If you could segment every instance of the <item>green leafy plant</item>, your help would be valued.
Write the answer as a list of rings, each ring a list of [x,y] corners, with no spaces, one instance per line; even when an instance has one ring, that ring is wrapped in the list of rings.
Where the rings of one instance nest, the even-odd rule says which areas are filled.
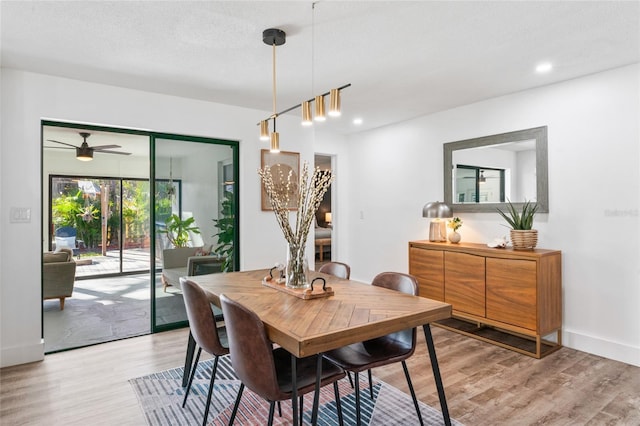
[[[229,272],[233,270],[234,266],[234,248],[235,224],[235,220],[233,198],[233,193],[229,192],[225,192],[225,196],[222,202],[222,208],[219,219],[213,219],[214,224],[218,228],[219,232],[212,237],[217,237],[217,245],[213,251],[224,259],[221,269],[224,272]]]
[[[447,226],[454,231],[456,231],[462,226],[463,222],[459,217],[454,217],[448,222]]]
[[[533,225],[534,217],[538,209],[538,204],[533,204],[529,201],[525,201],[520,212],[509,200],[506,213],[499,209],[497,209],[499,213],[507,222],[512,229],[517,230],[531,230]]]
[[[166,229],[164,230],[160,230],[157,232],[166,234],[168,239],[173,245],[175,247],[187,247],[189,240],[189,232],[196,234],[201,234],[198,226],[194,225],[195,219],[192,217],[182,220],[177,214],[173,214],[165,221]]]

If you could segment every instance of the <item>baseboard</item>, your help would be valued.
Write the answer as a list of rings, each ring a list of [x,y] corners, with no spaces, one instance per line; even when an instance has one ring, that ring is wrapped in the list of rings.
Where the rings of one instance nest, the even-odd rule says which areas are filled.
[[[42,339],[40,343],[29,345],[5,348],[0,352],[0,368],[44,360],[44,342]]]
[[[625,363],[640,367],[640,347],[635,347],[590,336],[569,331],[563,330],[563,345],[571,348]]]

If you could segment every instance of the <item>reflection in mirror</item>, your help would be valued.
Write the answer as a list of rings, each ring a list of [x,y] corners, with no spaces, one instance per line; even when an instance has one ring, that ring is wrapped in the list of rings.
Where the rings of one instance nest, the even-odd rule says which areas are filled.
[[[495,212],[497,208],[503,208],[506,202],[510,201],[515,204],[531,201],[537,202],[540,212],[548,212],[547,169],[547,126],[449,143],[444,143],[445,165],[445,202],[453,207],[455,212]]]

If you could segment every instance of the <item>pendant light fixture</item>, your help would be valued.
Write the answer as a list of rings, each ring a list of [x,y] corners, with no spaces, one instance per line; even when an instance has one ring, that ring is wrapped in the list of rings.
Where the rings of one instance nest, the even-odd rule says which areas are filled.
[[[285,44],[286,40],[286,33],[282,30],[274,28],[263,30],[263,42],[268,45],[272,46],[272,68],[273,82],[272,80],[273,94],[272,100],[273,108],[273,112],[271,116],[259,122],[260,130],[260,140],[266,141],[270,140],[270,152],[275,153],[280,152],[279,139],[279,134],[276,130],[276,121],[279,116],[298,108],[302,108],[302,125],[307,126],[311,126],[313,120],[321,122],[326,120],[325,105],[325,97],[330,94],[330,107],[329,116],[336,117],[340,115],[340,94],[341,90],[351,86],[350,83],[321,94],[302,102],[282,111],[277,112],[277,106],[276,102],[277,96],[276,73],[276,47]],[[312,121],[311,106],[312,101],[315,103],[315,114]],[[273,131],[269,132],[269,121],[272,121]]]

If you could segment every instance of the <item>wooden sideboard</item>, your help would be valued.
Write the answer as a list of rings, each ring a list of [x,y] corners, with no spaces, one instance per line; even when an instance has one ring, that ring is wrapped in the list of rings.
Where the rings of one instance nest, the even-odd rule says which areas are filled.
[[[418,279],[420,296],[450,303],[453,308],[453,318],[439,321],[436,325],[511,349],[538,358],[542,357],[561,347],[562,303],[561,251],[538,249],[523,251],[506,248],[490,248],[483,244],[465,243],[454,244],[412,240],[409,244],[409,272]],[[547,341],[544,337],[556,333],[556,341]]]

